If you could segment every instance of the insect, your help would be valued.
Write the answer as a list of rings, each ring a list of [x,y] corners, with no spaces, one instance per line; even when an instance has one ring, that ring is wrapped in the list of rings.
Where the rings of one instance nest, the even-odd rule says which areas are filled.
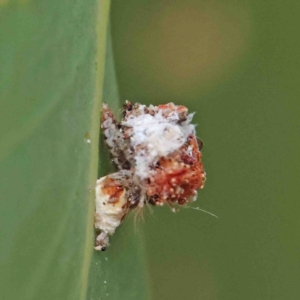
[[[188,109],[184,106],[171,103],[155,106],[148,106],[137,103],[136,104],[126,101],[123,108],[121,121],[117,120],[107,104],[103,104],[102,111],[102,127],[106,143],[110,151],[112,158],[118,169],[115,173],[108,175],[97,180],[96,187],[96,198],[95,229],[100,232],[96,238],[95,249],[104,251],[109,244],[109,235],[112,235],[128,213],[137,207],[141,208],[148,204],[156,206],[161,206],[167,203],[172,209],[175,204],[181,206],[197,199],[197,190],[203,188],[206,179],[206,175],[201,159],[202,141],[196,137],[195,125],[191,124],[193,114],[188,114]]]

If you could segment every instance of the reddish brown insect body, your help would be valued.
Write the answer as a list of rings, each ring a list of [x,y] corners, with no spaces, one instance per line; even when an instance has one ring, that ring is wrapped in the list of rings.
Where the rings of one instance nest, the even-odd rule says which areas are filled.
[[[150,199],[150,203],[161,205],[161,203],[169,202],[175,202],[182,205],[190,201],[190,198],[196,195],[197,190],[204,187],[205,178],[205,174],[203,166],[201,162],[201,154],[199,150],[197,142],[194,136],[190,135],[187,142],[178,150],[166,157],[162,157],[153,171],[153,175],[149,179],[149,183],[147,185],[147,195]]]

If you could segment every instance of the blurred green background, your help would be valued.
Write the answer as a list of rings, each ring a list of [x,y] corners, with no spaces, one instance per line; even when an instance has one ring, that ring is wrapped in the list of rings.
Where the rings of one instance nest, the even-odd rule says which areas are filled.
[[[299,206],[300,185],[299,134],[300,126],[299,25],[300,1],[218,0],[202,1],[190,0],[117,0],[111,1],[109,18],[109,0],[0,0],[0,192],[0,299],[17,300],[53,299],[58,300],[121,300],[152,300],[173,299],[206,300],[259,299],[300,299],[300,261]],[[218,215],[218,219],[199,211],[184,208],[174,215],[167,207],[154,208],[154,214],[145,209],[145,221],[134,227],[134,213],[129,216],[111,239],[111,246],[105,253],[93,251],[93,220],[94,198],[93,188],[96,178],[112,171],[107,150],[99,139],[100,105],[102,98],[118,112],[126,99],[144,104],[173,102],[186,105],[191,112],[196,111],[194,119],[199,137],[204,141],[203,158],[208,180],[194,205]]]
[[[256,0],[201,1],[197,0],[178,1],[156,0],[113,0],[111,10],[113,47],[120,99],[149,104],[173,102],[186,105],[195,115],[194,122],[198,124],[197,133],[204,140],[203,159],[207,175],[207,183],[194,206],[198,206],[218,215],[218,219],[197,211],[185,209],[174,215],[168,208],[155,208],[153,216],[146,212],[146,222],[139,225],[144,229],[153,300],[168,299],[300,299],[300,236],[299,232],[300,168],[299,152],[300,138],[299,25],[300,1]]]

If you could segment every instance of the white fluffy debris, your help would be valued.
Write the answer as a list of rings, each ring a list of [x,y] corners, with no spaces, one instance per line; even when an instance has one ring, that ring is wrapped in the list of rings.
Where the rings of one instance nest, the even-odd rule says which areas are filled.
[[[130,141],[136,153],[135,159],[136,167],[135,175],[142,180],[149,177],[150,167],[156,164],[159,159],[168,155],[181,147],[186,141],[189,135],[195,133],[195,126],[191,124],[178,124],[179,118],[178,113],[175,111],[167,116],[163,116],[162,111],[157,112],[154,116],[149,114],[131,115],[127,120],[122,122],[122,125],[132,128],[132,133],[130,137]],[[141,104],[140,109],[144,110],[145,106]]]

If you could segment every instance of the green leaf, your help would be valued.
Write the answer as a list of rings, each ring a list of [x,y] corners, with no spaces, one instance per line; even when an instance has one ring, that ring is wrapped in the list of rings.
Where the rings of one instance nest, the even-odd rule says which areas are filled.
[[[93,252],[89,281],[88,300],[103,299],[131,299],[141,299],[145,300],[150,299],[150,293],[148,273],[144,246],[145,242],[142,229],[138,228],[139,223],[134,221],[134,211],[117,230],[115,234],[110,239],[111,246],[104,252]],[[112,47],[110,34],[108,34],[103,98],[116,113],[120,110],[122,103],[119,99],[118,87],[116,78]],[[99,177],[107,175],[114,170],[112,166],[108,152],[102,140],[100,142],[99,173]]]
[[[1,192],[0,211],[0,265],[0,298],[12,300],[17,299],[85,299],[89,267],[93,244],[93,189],[98,169],[97,158],[99,127],[99,116],[104,66],[105,38],[109,4],[107,0],[100,1],[100,8],[97,0],[49,1],[8,1],[1,0],[0,5],[0,93],[1,105],[0,128],[0,188]]]

